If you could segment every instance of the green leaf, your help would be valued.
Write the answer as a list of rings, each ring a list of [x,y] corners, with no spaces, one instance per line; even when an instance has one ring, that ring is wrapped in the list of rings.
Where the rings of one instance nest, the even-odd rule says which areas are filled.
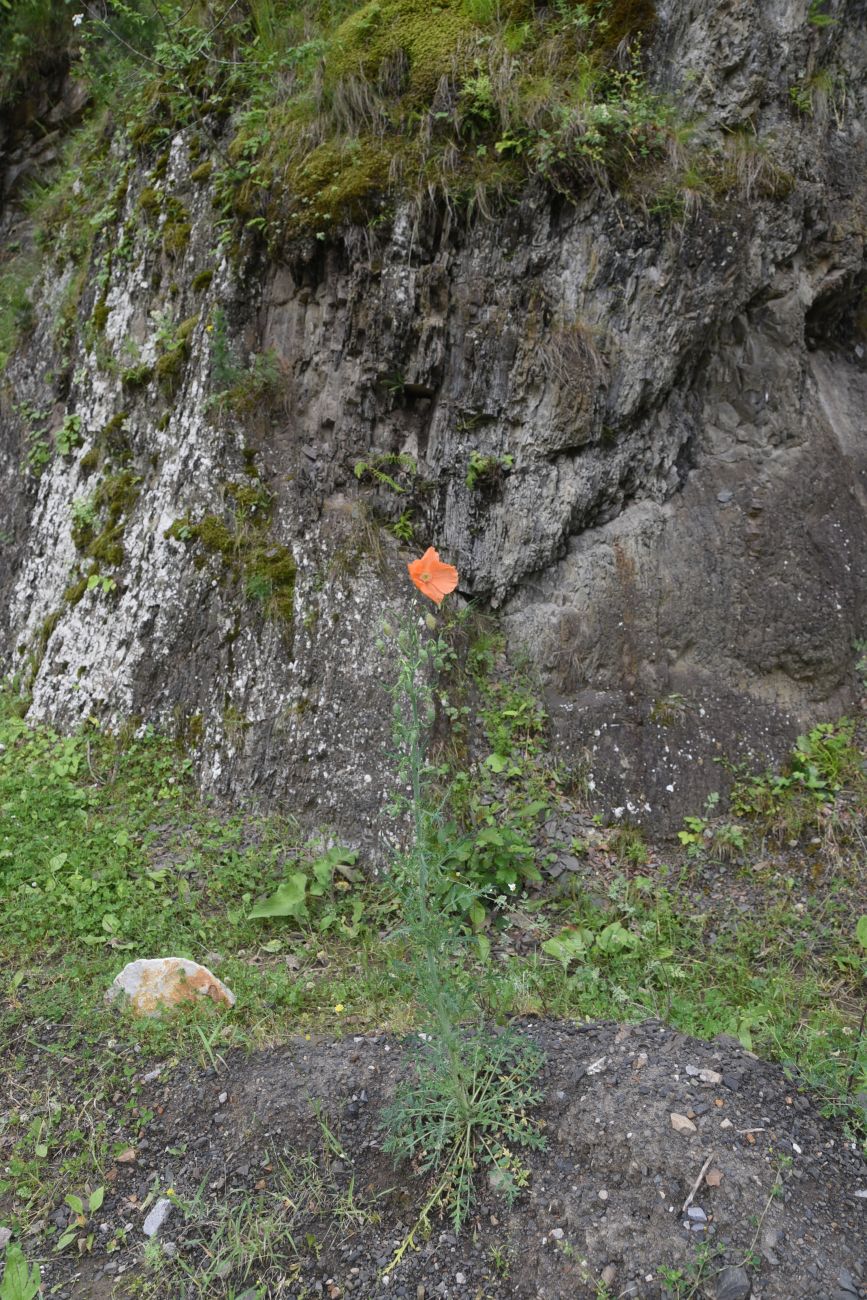
[[[268,898],[250,911],[248,919],[258,919],[282,917],[300,918],[307,915],[305,898],[307,887],[307,878],[302,872],[295,872]]]
[[[610,954],[636,948],[640,942],[640,938],[623,927],[619,921],[615,921],[604,928],[597,936],[594,945],[595,949],[605,954]]]
[[[856,930],[856,936],[860,945],[867,951],[867,915],[862,915],[857,923]]]
[[[587,954],[592,942],[593,936],[588,930],[584,929],[564,931],[558,936],[546,941],[542,945],[542,950],[547,954],[553,957],[562,964],[565,972],[571,962],[583,959]]]
[[[0,1300],[33,1300],[41,1287],[41,1273],[36,1265],[31,1273],[22,1251],[17,1244],[11,1243],[6,1250],[5,1268],[0,1286]]]
[[[509,764],[509,758],[497,753],[493,753],[484,760],[486,766],[494,773],[502,773]]]
[[[487,963],[490,957],[491,945],[490,940],[485,934],[477,933],[475,937],[480,957],[483,963]]]
[[[76,1239],[76,1230],[73,1229],[64,1233],[54,1248],[55,1253],[60,1253]]]
[[[90,1213],[94,1213],[100,1209],[103,1203],[105,1190],[102,1186],[95,1189],[90,1195],[88,1204]]]
[[[44,1159],[48,1157],[48,1144],[40,1143],[34,1147],[35,1154],[37,1158]]]
[[[84,1205],[82,1200],[77,1196],[73,1194],[68,1194],[65,1198],[65,1203],[69,1205],[72,1210],[78,1215],[84,1215]]]
[[[471,923],[475,929],[479,929],[484,923],[486,914],[483,904],[477,899],[471,905],[468,911],[468,915]]]

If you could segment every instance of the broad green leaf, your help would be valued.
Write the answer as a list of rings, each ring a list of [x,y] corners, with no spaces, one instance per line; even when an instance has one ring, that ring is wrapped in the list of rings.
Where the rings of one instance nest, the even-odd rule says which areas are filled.
[[[618,920],[606,926],[597,936],[594,945],[595,949],[603,953],[608,954],[636,948],[640,942],[640,937],[625,929]]]
[[[867,915],[862,915],[859,920],[856,927],[856,934],[859,944],[867,951]]]
[[[73,1194],[69,1194],[63,1199],[77,1215],[82,1215],[84,1212],[84,1205],[82,1200],[77,1196]]]
[[[307,915],[305,898],[307,887],[307,878],[302,872],[295,872],[284,881],[270,897],[251,910],[249,914],[249,919],[257,919],[287,917],[299,918]]]
[[[105,1190],[102,1186],[95,1189],[90,1195],[88,1204],[90,1213],[94,1213],[100,1209],[103,1203]]]
[[[585,957],[592,943],[593,936],[588,930],[583,929],[565,931],[542,944],[542,950],[547,954],[553,957],[562,964],[565,972],[571,962],[579,960]]]
[[[509,759],[507,757],[497,753],[493,753],[485,759],[485,764],[493,773],[501,773],[505,770],[509,763]]]
[[[6,1248],[5,1259],[5,1267],[0,1285],[0,1300],[33,1300],[41,1287],[41,1272],[35,1264],[31,1273],[22,1251],[17,1244],[12,1243]]]

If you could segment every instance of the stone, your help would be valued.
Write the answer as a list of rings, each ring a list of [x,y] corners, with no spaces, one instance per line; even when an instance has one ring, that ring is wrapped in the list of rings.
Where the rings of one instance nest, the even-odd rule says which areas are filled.
[[[11,1239],[12,1233],[10,1229],[6,1227],[0,1227],[0,1251],[4,1250]]]
[[[112,306],[105,367],[73,337],[69,354],[82,357],[74,402],[85,429],[97,431],[109,411],[130,407],[139,495],[125,524],[122,592],[106,618],[98,590],[68,602],[70,506],[81,487],[77,458],[57,459],[41,481],[39,509],[14,449],[25,445],[24,403],[0,410],[0,491],[9,537],[0,568],[0,673],[33,653],[32,718],[74,724],[94,714],[155,722],[196,709],[194,772],[206,792],[241,799],[251,791],[278,807],[301,809],[312,828],[334,817],[357,840],[381,842],[382,798],[395,782],[375,609],[396,603],[406,556],[383,529],[383,566],[362,565],[350,582],[311,583],[322,554],[355,549],[351,536],[374,489],[353,474],[358,448],[415,447],[420,482],[430,485],[424,528],[461,565],[462,591],[502,611],[509,648],[527,648],[551,697],[551,729],[560,762],[576,769],[589,757],[600,807],[635,805],[637,818],[678,826],[721,781],[711,756],[781,758],[809,718],[854,704],[853,638],[860,636],[867,536],[863,492],[863,372],[842,360],[836,334],[863,277],[863,127],[834,137],[833,164],[788,97],[809,34],[791,1],[770,5],[666,5],[649,60],[710,134],[761,113],[779,128],[779,156],[798,178],[827,160],[809,202],[758,203],[707,205],[680,241],[658,218],[616,220],[618,196],[593,185],[578,209],[534,185],[506,212],[444,239],[439,206],[422,222],[404,207],[377,230],[377,257],[361,257],[339,222],[304,272],[265,255],[234,281],[223,258],[214,288],[228,301],[234,348],[252,339],[290,371],[292,434],[269,445],[269,481],[280,485],[274,540],[294,552],[299,572],[292,652],[238,601],[245,584],[215,580],[213,563],[167,532],[189,505],[200,518],[224,513],[223,486],[238,477],[236,441],[218,437],[203,401],[210,361],[201,326],[193,332],[185,379],[173,402],[168,439],[148,392],[122,394],[120,342],[133,333],[166,306],[151,235],[142,222],[127,256],[100,270],[95,259],[80,288],[83,304],[105,294]],[[50,272],[33,292],[34,322],[7,378],[36,409],[56,401],[44,344],[63,286]],[[464,481],[469,444],[483,456],[515,455],[517,466],[482,503]],[[864,85],[864,42],[844,22],[833,31],[835,76],[848,86]],[[667,711],[678,742],[663,749],[645,718],[653,701],[681,697],[689,707]],[[192,208],[192,249],[214,246],[213,214],[209,202]],[[733,503],[761,495],[761,517],[745,546],[744,515],[717,499],[731,492]],[[226,735],[225,700],[255,699],[251,717],[235,724],[244,744]],[[178,122],[170,184],[186,193],[184,128]],[[149,183],[145,161],[130,155],[129,210]],[[387,356],[409,379],[401,395],[376,382]],[[57,629],[40,645],[39,624],[53,610]],[[225,639],[243,609],[240,636]],[[105,238],[119,239],[121,211]]]
[[[157,1200],[145,1219],[142,1228],[143,1233],[148,1237],[156,1236],[165,1223],[171,1213],[172,1203],[168,1198],[162,1197]]]
[[[106,1001],[113,1002],[120,998],[128,1001],[136,1014],[151,1017],[159,1016],[162,1010],[207,997],[230,1008],[235,1005],[236,998],[229,988],[206,967],[187,959],[170,957],[154,959],[140,959],[129,963],[115,978],[105,997]]]
[[[741,1266],[727,1266],[718,1274],[716,1282],[715,1300],[749,1300],[751,1293],[751,1282],[749,1274],[746,1269]]]
[[[722,1075],[716,1071],[709,1069],[701,1069],[698,1076],[701,1082],[707,1084],[714,1085],[722,1083]]]
[[[685,1135],[695,1134],[697,1130],[695,1124],[688,1118],[684,1115],[672,1112],[670,1116],[671,1125],[675,1132]]]

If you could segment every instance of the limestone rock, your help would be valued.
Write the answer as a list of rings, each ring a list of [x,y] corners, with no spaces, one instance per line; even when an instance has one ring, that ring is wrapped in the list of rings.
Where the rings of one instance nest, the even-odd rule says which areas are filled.
[[[164,1197],[158,1199],[144,1221],[142,1231],[146,1236],[151,1237],[157,1235],[167,1219],[171,1211],[171,1201]]]
[[[106,1000],[112,1002],[125,994],[137,1015],[158,1016],[163,1009],[206,997],[230,1007],[234,1006],[236,998],[229,988],[206,967],[185,958],[168,957],[155,959],[141,959],[129,963],[116,977],[106,995]]]
[[[672,1128],[678,1133],[685,1135],[689,1135],[697,1132],[696,1127],[688,1117],[678,1113],[671,1113],[670,1118]]]

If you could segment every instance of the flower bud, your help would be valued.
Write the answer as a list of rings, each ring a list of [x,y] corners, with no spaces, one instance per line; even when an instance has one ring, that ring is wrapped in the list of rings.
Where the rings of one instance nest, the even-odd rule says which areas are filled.
[[[428,629],[432,632],[437,629],[437,619],[430,613],[425,614],[425,622]]]

